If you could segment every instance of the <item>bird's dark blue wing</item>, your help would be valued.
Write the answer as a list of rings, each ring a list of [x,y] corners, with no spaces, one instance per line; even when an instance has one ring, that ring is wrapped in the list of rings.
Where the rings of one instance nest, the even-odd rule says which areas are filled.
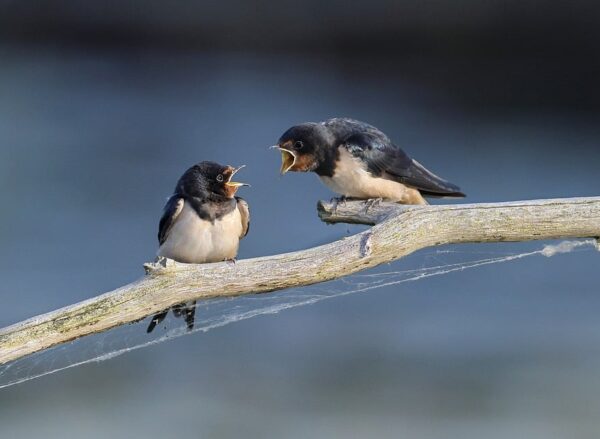
[[[248,234],[250,227],[250,214],[249,207],[247,203],[243,198],[239,197],[235,197],[237,204],[238,209],[239,209],[242,221],[242,233],[240,239],[244,237]]]
[[[175,221],[177,217],[181,212],[183,208],[184,204],[184,199],[176,194],[171,196],[164,207],[163,214],[160,220],[159,224],[158,239],[161,246],[166,240],[169,232]]]
[[[416,161],[410,158],[402,149],[391,143],[385,135],[380,136],[376,133],[362,132],[350,134],[343,142],[348,151],[365,162],[370,173],[377,177],[395,181],[418,189],[422,194],[432,196],[464,197],[459,187],[435,175]]]

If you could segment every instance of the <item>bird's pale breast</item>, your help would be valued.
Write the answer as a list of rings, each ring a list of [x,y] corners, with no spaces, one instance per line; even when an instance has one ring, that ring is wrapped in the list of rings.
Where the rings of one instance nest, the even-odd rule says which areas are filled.
[[[335,167],[334,175],[331,177],[320,177],[324,184],[333,191],[344,196],[361,199],[380,198],[397,202],[409,204],[428,204],[421,195],[418,190],[406,186],[397,182],[383,178],[375,177],[367,171],[366,166],[361,160],[355,157],[345,147],[340,147],[340,155]]]
[[[242,233],[242,222],[240,213],[237,207],[231,212],[212,222],[200,218],[193,208],[186,204],[170,230],[167,239],[159,249],[157,255],[167,257],[181,262],[194,263],[216,262],[236,258],[238,250],[240,237]]]

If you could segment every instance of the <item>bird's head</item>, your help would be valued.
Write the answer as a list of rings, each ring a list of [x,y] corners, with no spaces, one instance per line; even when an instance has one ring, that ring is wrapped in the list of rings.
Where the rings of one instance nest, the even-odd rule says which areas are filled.
[[[320,124],[314,123],[304,123],[289,128],[280,138],[275,148],[279,149],[282,158],[281,173],[282,175],[289,171],[302,172],[306,172],[315,171],[319,166],[322,159],[324,150],[330,143],[330,136],[327,128]]]
[[[248,184],[234,181],[232,181],[235,174],[246,165],[243,165],[236,168],[231,166],[224,166],[214,162],[205,161],[197,164],[190,168],[186,172],[180,179],[177,186],[176,191],[180,193],[205,199],[218,199],[223,198],[230,199],[234,197],[238,189],[243,186],[249,186]]]

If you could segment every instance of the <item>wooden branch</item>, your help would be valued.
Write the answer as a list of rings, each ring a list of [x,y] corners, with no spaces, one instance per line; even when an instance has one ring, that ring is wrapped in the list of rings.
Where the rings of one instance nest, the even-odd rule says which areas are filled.
[[[136,321],[179,303],[195,300],[267,292],[328,281],[401,258],[417,250],[432,246],[454,243],[518,241],[600,237],[600,197],[593,197],[504,203],[425,206],[400,206],[396,204],[382,203],[369,206],[364,202],[355,201],[337,204],[319,202],[318,209],[321,220],[331,223],[341,222],[376,224],[373,228],[353,236],[325,245],[291,253],[239,261],[235,264],[225,263],[195,265],[178,263],[165,259],[145,265],[148,274],[139,280],[108,293],[13,325],[0,330],[0,364],[85,336]]]

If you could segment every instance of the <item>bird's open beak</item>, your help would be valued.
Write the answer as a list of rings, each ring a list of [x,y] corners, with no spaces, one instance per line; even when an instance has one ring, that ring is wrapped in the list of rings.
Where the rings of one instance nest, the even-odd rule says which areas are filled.
[[[240,170],[246,166],[247,165],[243,165],[236,168],[234,169],[231,174],[228,180],[225,184],[228,186],[236,188],[243,186],[251,186],[248,184],[239,182],[231,181],[234,175]]]
[[[285,149],[278,145],[275,145],[271,148],[278,148],[281,153],[282,162],[280,170],[281,175],[283,175],[289,171],[293,167],[296,162],[296,158],[295,154],[291,151],[287,149]]]

